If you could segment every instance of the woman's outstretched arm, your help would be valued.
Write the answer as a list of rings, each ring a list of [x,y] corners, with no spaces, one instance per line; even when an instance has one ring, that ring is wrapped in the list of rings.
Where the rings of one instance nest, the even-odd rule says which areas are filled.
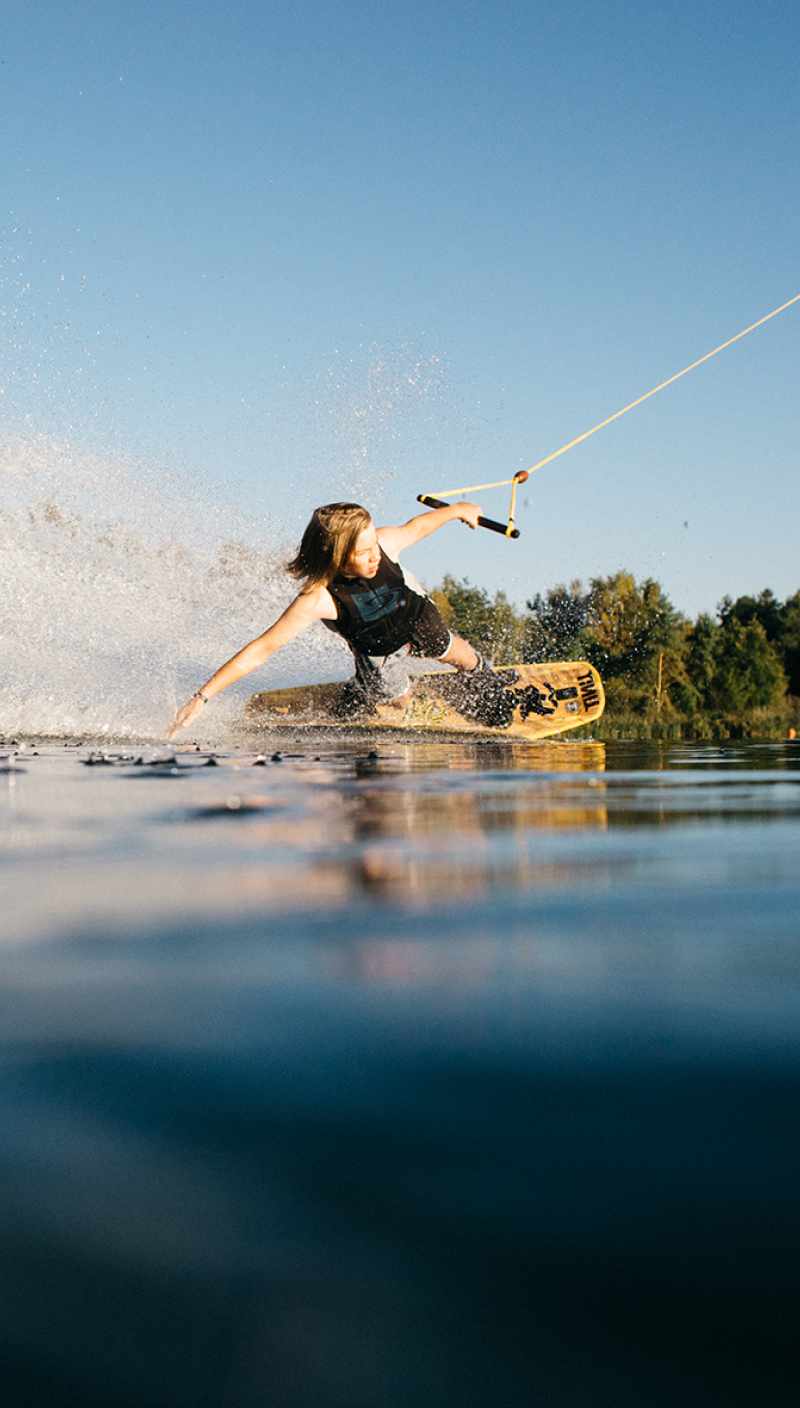
[[[248,643],[218,669],[178,711],[166,737],[171,738],[180,730],[188,726],[207,702],[228,687],[264,664],[267,659],[306,629],[316,620],[335,619],[336,610],[327,590],[317,588],[307,593],[300,593],[276,621],[263,633]]]
[[[466,501],[461,501],[440,509],[429,510],[413,517],[403,525],[382,527],[377,530],[380,543],[389,556],[394,559],[404,550],[420,541],[452,521],[459,520],[474,528],[478,526],[477,519],[483,511],[479,505]]]

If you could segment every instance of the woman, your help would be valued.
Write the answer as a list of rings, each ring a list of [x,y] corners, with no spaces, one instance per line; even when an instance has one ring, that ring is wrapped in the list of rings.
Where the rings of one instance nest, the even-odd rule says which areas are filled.
[[[343,637],[355,657],[355,676],[342,690],[342,712],[361,712],[385,701],[402,708],[410,694],[409,656],[432,658],[467,672],[484,667],[484,661],[467,641],[449,631],[440,614],[414,577],[396,562],[402,552],[457,518],[474,529],[482,509],[476,504],[461,502],[415,516],[404,525],[376,528],[367,510],[356,504],[336,503],[316,508],[305,531],[297,554],[287,569],[305,585],[276,622],[219,668],[177,712],[169,736],[190,724],[210,699],[266,662],[268,658],[316,621]]]

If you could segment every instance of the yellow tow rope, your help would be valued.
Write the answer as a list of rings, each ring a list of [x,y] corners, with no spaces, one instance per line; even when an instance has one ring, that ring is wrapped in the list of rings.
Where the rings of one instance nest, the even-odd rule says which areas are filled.
[[[511,484],[511,497],[507,524],[480,519],[479,523],[512,538],[519,538],[519,533],[514,524],[517,486],[528,479],[530,475],[582,443],[596,433],[754,331],[796,303],[800,302],[800,292],[776,308],[677,372],[590,428],[539,460],[526,470],[518,471],[512,478],[488,483],[436,491],[434,495],[418,495],[418,501],[433,507],[443,507],[442,501],[456,495],[493,489]]]

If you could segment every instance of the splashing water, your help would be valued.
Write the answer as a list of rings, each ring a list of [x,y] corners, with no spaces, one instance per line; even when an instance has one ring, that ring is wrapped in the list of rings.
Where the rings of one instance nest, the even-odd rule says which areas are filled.
[[[444,373],[439,358],[410,345],[337,353],[315,374],[257,388],[236,425],[226,428],[225,464],[250,463],[246,511],[228,502],[235,488],[198,490],[195,479],[166,473],[158,464],[162,432],[157,419],[138,418],[137,453],[87,450],[86,444],[121,442],[111,423],[121,384],[105,385],[103,365],[88,345],[79,313],[84,286],[70,296],[70,279],[53,282],[33,234],[16,228],[4,231],[8,252],[0,262],[0,292],[9,335],[0,351],[0,385],[7,431],[0,438],[0,637],[4,667],[0,685],[0,737],[32,735],[162,739],[177,706],[227,658],[271,623],[297,589],[283,570],[314,504],[336,498],[355,498],[376,508],[408,459],[418,461],[441,419]],[[350,656],[326,631],[316,627],[205,711],[190,732],[210,743],[223,739],[252,689],[319,679],[345,678]],[[267,495],[254,488],[253,445],[264,459]],[[113,309],[107,313],[108,336],[115,334]],[[267,497],[274,518],[261,506]]]
[[[143,465],[78,453],[67,445],[36,439],[0,447],[0,630],[5,668],[0,687],[0,735],[162,737],[176,706],[237,648],[266,628],[290,599],[293,586],[283,570],[292,545],[265,522],[263,540],[272,544],[269,553],[250,546],[254,523],[223,504],[200,503],[176,482]],[[346,675],[347,657],[338,643],[313,631],[270,664],[269,683]],[[191,732],[209,740],[220,737],[240,713],[244,695],[267,682],[262,673],[227,693]]]

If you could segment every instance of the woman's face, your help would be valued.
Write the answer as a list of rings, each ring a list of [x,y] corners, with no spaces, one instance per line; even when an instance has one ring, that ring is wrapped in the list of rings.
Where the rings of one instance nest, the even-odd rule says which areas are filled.
[[[380,552],[374,523],[370,520],[369,524],[361,531],[357,538],[353,549],[344,566],[345,573],[349,575],[367,578],[373,577],[377,572],[380,562]]]

